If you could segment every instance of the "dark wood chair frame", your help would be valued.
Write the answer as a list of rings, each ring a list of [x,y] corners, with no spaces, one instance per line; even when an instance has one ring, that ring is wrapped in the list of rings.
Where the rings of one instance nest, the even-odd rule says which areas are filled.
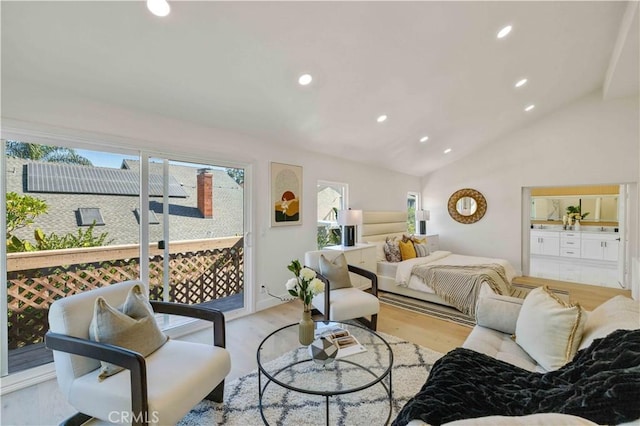
[[[134,351],[121,347],[66,335],[49,331],[45,336],[45,344],[48,349],[75,354],[102,361],[108,362],[122,367],[130,371],[131,381],[131,405],[133,416],[133,426],[148,424],[148,396],[146,362],[142,355]],[[224,315],[221,311],[210,308],[184,304],[156,301],[150,301],[155,313],[183,316],[209,321],[213,323],[213,338],[214,346],[225,348],[226,344],[226,328]],[[84,413],[78,413],[62,422],[61,425],[72,426],[78,426],[92,418]],[[224,379],[204,398],[216,402],[222,402],[224,394]]]
[[[377,298],[378,296],[378,284],[377,275],[370,271],[352,265],[348,265],[348,271],[364,277],[371,281],[371,285],[370,293]],[[328,279],[318,272],[317,273],[317,277],[325,283],[324,300],[325,311],[324,316],[324,321],[330,321],[330,284]],[[355,319],[375,332],[377,328],[377,314],[372,314],[370,320],[366,318],[362,317]],[[313,313],[323,315],[318,310],[314,308]]]

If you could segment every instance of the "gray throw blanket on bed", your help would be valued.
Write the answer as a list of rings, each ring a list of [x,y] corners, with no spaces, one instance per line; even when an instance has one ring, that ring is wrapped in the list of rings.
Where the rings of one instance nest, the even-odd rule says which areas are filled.
[[[475,317],[475,307],[482,283],[486,281],[495,293],[508,296],[523,297],[508,281],[504,267],[499,264],[494,263],[490,264],[468,265],[417,265],[412,268],[412,274],[421,277],[425,284],[434,290],[436,294],[465,314]]]

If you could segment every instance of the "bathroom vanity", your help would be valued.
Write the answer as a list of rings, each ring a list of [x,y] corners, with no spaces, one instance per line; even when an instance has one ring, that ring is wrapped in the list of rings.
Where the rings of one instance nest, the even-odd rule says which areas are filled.
[[[620,236],[618,232],[591,230],[587,227],[582,227],[581,231],[557,229],[532,229],[530,235],[530,254],[535,255],[554,256],[566,258],[570,258],[594,260],[617,263],[620,240]]]

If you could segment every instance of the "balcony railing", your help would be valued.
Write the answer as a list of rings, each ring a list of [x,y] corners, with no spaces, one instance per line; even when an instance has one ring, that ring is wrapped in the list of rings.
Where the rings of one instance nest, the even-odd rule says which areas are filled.
[[[139,245],[121,245],[90,248],[81,248],[7,254],[8,329],[9,349],[18,349],[43,342],[44,335],[48,329],[48,313],[51,303],[60,298],[139,277]],[[203,303],[242,293],[244,289],[243,270],[243,237],[226,237],[201,240],[174,242],[170,243],[169,272],[169,301],[191,304]],[[149,268],[150,299],[161,300],[163,293],[163,252],[154,245],[149,248],[150,257]]]

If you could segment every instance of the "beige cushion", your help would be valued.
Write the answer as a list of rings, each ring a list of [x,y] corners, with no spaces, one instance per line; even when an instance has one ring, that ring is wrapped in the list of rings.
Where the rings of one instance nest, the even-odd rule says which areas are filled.
[[[593,340],[605,337],[612,332],[619,329],[633,330],[640,328],[640,302],[620,295],[608,300],[589,313],[585,326],[581,343],[579,349],[583,349],[591,345]]]
[[[226,349],[206,344],[188,342],[173,339],[169,341],[151,355],[145,358],[147,374],[149,410],[149,423],[155,425],[174,425],[208,393],[227,376],[231,368],[230,354]],[[91,424],[113,424],[125,419],[126,414],[131,420],[131,406],[130,375],[126,372],[111,376],[99,383],[97,379],[98,369],[74,379],[70,387],[68,399],[76,410],[102,420]],[[122,425],[131,423],[123,421]]]
[[[331,320],[340,321],[368,316],[379,313],[379,302],[378,298],[369,293],[354,287],[349,288],[344,288],[330,291],[330,295],[329,316]],[[321,313],[325,314],[324,293],[320,293],[312,298],[312,303]]]
[[[535,414],[522,416],[491,416],[467,419],[450,422],[445,424],[447,426],[543,426],[552,425],[556,426],[575,425],[597,425],[587,419],[572,415],[557,413],[539,413]]]
[[[563,301],[556,296],[545,286],[534,289],[526,297],[521,308],[516,325],[516,343],[521,347],[544,369],[548,371],[560,368],[572,359],[578,348],[582,337],[586,316],[579,304],[570,304]]]
[[[419,257],[425,257],[429,255],[429,246],[425,243],[414,243],[414,247],[416,252],[416,256]]]
[[[96,298],[94,306],[94,313],[89,330],[89,338],[98,342],[106,343],[126,348],[137,352],[146,357],[155,351],[165,343],[168,338],[160,329],[155,320],[152,307],[144,295],[141,285],[135,285],[130,289],[124,304],[118,309],[111,307],[103,297]],[[101,362],[101,368],[97,379],[102,380],[123,370],[123,368],[106,362]]]
[[[348,270],[348,266],[346,258],[343,253],[340,254],[332,260],[327,259],[323,253],[320,257],[319,264],[320,273],[329,280],[331,290],[335,289],[352,287]]]

